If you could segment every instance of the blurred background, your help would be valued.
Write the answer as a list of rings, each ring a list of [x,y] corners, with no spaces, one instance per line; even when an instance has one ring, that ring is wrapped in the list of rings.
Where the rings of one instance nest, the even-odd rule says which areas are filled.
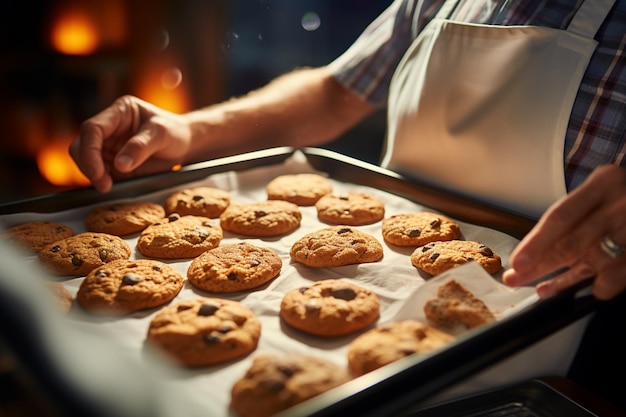
[[[81,122],[104,108],[120,95],[133,94],[174,112],[183,112],[217,102],[261,86],[277,76],[299,66],[316,66],[326,64],[344,51],[374,17],[390,4],[390,0],[48,0],[34,2],[5,2],[0,13],[0,203],[63,191],[89,185],[66,153],[70,142],[77,134]],[[378,163],[384,134],[384,113],[379,112],[344,136],[325,147],[369,162]]]

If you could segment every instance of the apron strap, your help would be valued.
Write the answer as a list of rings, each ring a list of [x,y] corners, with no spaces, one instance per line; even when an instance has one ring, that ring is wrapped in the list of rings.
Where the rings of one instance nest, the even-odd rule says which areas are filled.
[[[581,5],[568,27],[568,31],[588,38],[593,38],[599,29],[615,2],[615,0],[587,0]]]

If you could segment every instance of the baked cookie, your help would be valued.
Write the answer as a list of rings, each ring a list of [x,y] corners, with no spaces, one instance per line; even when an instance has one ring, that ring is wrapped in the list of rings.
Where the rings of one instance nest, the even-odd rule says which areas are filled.
[[[465,329],[471,329],[496,320],[494,315],[485,304],[482,300],[478,299],[474,294],[456,280],[450,280],[438,288],[436,298],[427,300],[423,308],[426,317],[429,323],[434,326],[452,330]]]
[[[272,200],[263,202],[232,204],[220,215],[220,224],[223,230],[247,236],[262,237],[278,236],[291,232],[300,226],[302,215],[298,206],[292,203],[285,201]]]
[[[384,219],[381,226],[383,239],[388,243],[398,246],[421,246],[434,241],[444,241],[456,239],[460,237],[460,225],[444,215],[428,212],[417,212],[415,213],[407,213],[394,215]]]
[[[151,202],[121,202],[98,207],[89,213],[85,220],[86,231],[112,234],[113,235],[122,236],[134,233],[139,232],[149,225],[165,217],[165,209],[161,205]]]
[[[417,320],[405,320],[387,323],[370,330],[354,339],[349,345],[347,355],[349,371],[355,376],[360,376],[386,365],[416,353],[427,353],[445,346],[454,340],[453,336],[430,326]]]
[[[330,267],[380,261],[383,257],[383,248],[379,241],[374,237],[358,229],[347,226],[333,226],[309,233],[298,240],[291,246],[290,255],[292,259],[305,265],[313,267]]]
[[[46,283],[51,291],[54,299],[59,307],[63,313],[69,312],[73,304],[74,298],[71,293],[67,290],[63,284],[59,282],[52,281]]]
[[[235,382],[231,390],[231,408],[241,417],[269,417],[347,382],[351,379],[346,369],[330,361],[316,356],[300,354],[263,354],[254,357],[251,365],[243,376]]]
[[[38,253],[38,258],[43,266],[49,271],[58,275],[77,276],[85,276],[94,269],[107,263],[119,259],[129,259],[131,254],[131,247],[120,237],[104,233],[84,232],[57,241],[44,246]]]
[[[27,251],[27,252],[35,254],[45,246],[58,240],[75,235],[73,229],[67,225],[55,222],[45,221],[30,221],[8,228],[1,236],[1,238],[15,244],[17,248]]]
[[[291,202],[299,206],[312,206],[323,196],[333,191],[332,183],[325,177],[319,174],[309,173],[302,173],[300,174],[287,174],[278,176],[269,182],[266,186],[267,196],[268,200],[283,200]]]
[[[228,207],[231,202],[231,195],[226,191],[211,187],[194,187],[176,191],[166,198],[164,206],[167,214],[177,213],[182,216],[188,215],[192,215],[211,218],[216,218]]]
[[[212,292],[224,293],[242,291],[258,287],[270,281],[279,275],[282,267],[282,261],[279,255],[270,249],[253,245],[245,242],[216,247],[193,259],[187,270],[187,277],[190,283],[199,289]]]
[[[207,217],[189,215],[181,216],[174,212],[166,218],[152,224],[144,229],[140,234],[137,241],[137,248],[142,255],[149,257],[167,259],[193,258],[210,249],[217,247],[221,242],[223,235],[221,226]]]
[[[476,241],[454,240],[450,241],[442,241],[432,242],[415,249],[410,256],[411,261],[414,266],[431,275],[437,275],[452,268],[469,262],[474,261],[481,265],[488,273],[493,274],[499,271],[502,267],[501,258],[498,254],[494,253],[490,248]]]
[[[345,194],[336,194],[332,193],[322,196],[315,204],[318,216],[321,221],[337,225],[347,225],[356,226],[370,224],[377,222],[383,219],[385,211],[384,204],[381,200],[374,196],[365,192],[359,191],[350,191]]]
[[[217,298],[200,298],[181,301],[175,304],[167,306],[160,310],[150,322],[146,339],[147,343],[163,351],[176,362],[189,367],[199,367],[219,364],[242,357],[252,352],[256,349],[261,333],[261,323],[253,311],[237,301]]]
[[[365,288],[344,280],[327,279],[313,283],[309,286],[297,288],[287,292],[283,297],[280,308],[280,317],[289,325],[304,332],[319,336],[330,337],[347,335],[361,330],[375,322],[379,316],[379,300],[375,293]]]
[[[181,291],[184,281],[183,276],[171,266],[159,261],[146,259],[132,260],[119,259],[108,263],[93,270],[85,277],[81,283],[76,296],[76,300],[81,307],[90,313],[108,315],[121,315],[161,306],[171,301]]]

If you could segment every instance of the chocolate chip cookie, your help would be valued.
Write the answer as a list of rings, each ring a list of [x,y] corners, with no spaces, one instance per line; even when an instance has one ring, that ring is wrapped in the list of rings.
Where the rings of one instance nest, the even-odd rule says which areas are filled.
[[[347,226],[333,226],[309,233],[298,240],[291,246],[290,255],[292,259],[305,265],[313,267],[331,267],[379,261],[383,258],[383,248],[379,241],[371,235],[355,228]]]
[[[184,277],[172,267],[160,261],[147,259],[131,260],[120,259],[108,263],[93,270],[82,280],[75,299],[84,310],[94,314],[111,315],[124,315],[134,312],[161,306],[171,301],[181,291],[184,281]]]
[[[176,362],[189,367],[200,367],[221,364],[245,356],[256,349],[261,333],[261,323],[253,311],[239,302],[233,300],[214,298],[199,298],[179,302],[162,308],[150,322],[146,339],[147,343],[164,352]]]
[[[323,196],[333,191],[332,183],[325,177],[319,174],[309,173],[302,173],[300,174],[287,174],[279,176],[270,181],[266,186],[267,196],[268,200],[282,200],[291,202],[299,206],[313,206]]]
[[[216,218],[228,207],[231,202],[231,195],[226,191],[211,187],[194,187],[177,191],[168,196],[165,201],[165,209],[167,214],[177,213],[182,216],[188,215],[192,215],[211,218]]]
[[[75,235],[73,229],[67,225],[55,222],[45,221],[29,221],[9,228],[3,233],[0,238],[5,239],[13,243],[19,248],[31,253],[35,254],[45,246],[58,240]]]
[[[165,217],[165,211],[164,207],[156,203],[150,202],[120,202],[97,207],[86,216],[85,223],[86,229],[91,232],[106,233],[119,236],[123,236],[139,232],[151,224]]]
[[[376,197],[368,193],[360,191],[350,191],[344,194],[338,194],[332,193],[324,195],[315,204],[319,220],[324,222],[337,225],[346,225],[357,226],[375,223],[383,219],[385,212],[384,203]]]
[[[363,329],[375,322],[379,316],[379,301],[377,295],[368,289],[344,280],[327,279],[313,283],[309,286],[297,288],[287,292],[283,297],[280,308],[280,317],[288,324],[297,329],[310,334],[327,337],[341,336],[353,333]]]
[[[454,340],[453,336],[430,326],[417,320],[405,320],[387,323],[370,330],[354,339],[348,347],[348,367],[353,376],[360,376],[413,354],[427,353],[445,346]]]
[[[388,243],[398,246],[421,246],[434,241],[444,241],[456,239],[460,238],[460,227],[458,223],[443,215],[424,211],[425,212],[407,213],[394,215],[384,219],[381,226],[383,239]]]
[[[262,202],[231,204],[220,216],[220,224],[223,230],[247,236],[262,237],[269,237],[282,235],[290,232],[296,229],[300,226],[302,215],[298,206],[292,203],[285,201],[274,200]]]
[[[452,268],[469,262],[474,261],[481,265],[488,273],[494,274],[500,270],[502,266],[501,257],[484,244],[475,241],[455,240],[450,241],[443,241],[433,242],[417,248],[413,251],[410,257],[411,261],[414,266],[431,275],[436,275]]]
[[[212,292],[223,293],[242,291],[258,287],[272,280],[279,275],[282,267],[282,260],[279,255],[270,249],[243,242],[239,243],[224,245],[210,250],[193,259],[187,270],[187,277],[190,283],[199,289]]]
[[[423,309],[428,322],[434,326],[443,328],[455,331],[459,329],[471,329],[496,320],[494,315],[482,300],[478,299],[472,292],[456,280],[450,280],[439,287],[435,298],[426,301]]]
[[[38,253],[38,258],[43,266],[49,271],[58,275],[77,276],[85,276],[94,269],[107,263],[119,259],[130,259],[131,249],[127,242],[120,237],[104,233],[84,232],[57,241],[44,246]]]
[[[219,245],[224,235],[218,222],[206,217],[189,215],[181,216],[174,212],[166,218],[156,222],[147,227],[140,233],[137,243],[137,248],[144,256],[164,259],[193,258]]]
[[[351,379],[346,369],[328,360],[313,355],[295,354],[263,354],[255,357],[251,365],[243,376],[235,382],[231,390],[231,408],[241,417],[269,417],[343,384]]]

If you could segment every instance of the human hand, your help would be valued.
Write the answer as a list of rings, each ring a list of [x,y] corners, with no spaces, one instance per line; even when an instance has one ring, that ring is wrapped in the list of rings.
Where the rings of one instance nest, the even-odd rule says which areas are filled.
[[[70,146],[70,154],[81,170],[89,179],[94,187],[101,192],[106,192],[111,189],[114,179],[118,179],[164,171],[183,161],[183,157],[188,152],[191,140],[191,131],[184,117],[164,110],[133,96],[124,96],[117,99],[112,105],[83,123],[79,135]]]
[[[582,185],[550,207],[536,225],[514,250],[510,257],[510,269],[503,274],[503,282],[508,285],[517,286],[526,284],[564,267],[569,267],[565,271],[536,285],[538,296],[545,297],[551,295],[587,278],[595,276],[592,288],[594,296],[601,300],[612,299],[626,289],[626,254],[618,254],[614,257],[602,249],[602,240],[607,237],[619,246],[626,247],[626,170],[616,165],[607,165],[596,168]]]

